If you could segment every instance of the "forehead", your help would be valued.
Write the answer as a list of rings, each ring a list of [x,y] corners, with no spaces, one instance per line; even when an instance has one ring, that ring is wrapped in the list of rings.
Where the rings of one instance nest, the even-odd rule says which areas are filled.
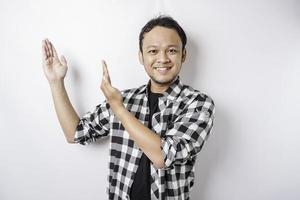
[[[150,31],[144,34],[143,45],[144,48],[147,48],[149,46],[166,46],[175,45],[179,47],[182,47],[182,43],[180,38],[176,30],[159,26],[156,26]]]

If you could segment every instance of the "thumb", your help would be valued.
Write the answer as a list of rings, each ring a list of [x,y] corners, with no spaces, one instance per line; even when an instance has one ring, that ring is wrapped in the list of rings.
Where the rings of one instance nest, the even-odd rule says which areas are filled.
[[[61,61],[64,66],[68,65],[67,64],[66,58],[62,55],[61,56]]]

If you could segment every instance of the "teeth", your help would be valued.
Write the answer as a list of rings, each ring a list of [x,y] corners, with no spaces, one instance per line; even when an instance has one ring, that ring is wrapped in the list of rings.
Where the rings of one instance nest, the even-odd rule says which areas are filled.
[[[159,68],[155,68],[159,71],[165,71],[169,69],[168,67],[161,67]]]

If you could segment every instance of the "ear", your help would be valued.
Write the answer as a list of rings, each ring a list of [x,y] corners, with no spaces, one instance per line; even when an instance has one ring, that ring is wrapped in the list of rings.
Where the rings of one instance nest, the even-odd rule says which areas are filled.
[[[141,65],[144,65],[143,59],[143,55],[141,51],[138,52],[139,61]]]
[[[185,48],[182,53],[182,64],[185,60],[186,58],[186,54],[187,52]]]

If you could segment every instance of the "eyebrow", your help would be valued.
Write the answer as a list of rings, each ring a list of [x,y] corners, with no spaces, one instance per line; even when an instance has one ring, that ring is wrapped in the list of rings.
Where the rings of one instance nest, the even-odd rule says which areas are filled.
[[[159,47],[156,45],[149,45],[151,46],[147,46],[146,49],[151,48],[155,47],[154,48]],[[174,47],[179,48],[179,45],[169,45],[166,47],[170,48],[168,47]]]

